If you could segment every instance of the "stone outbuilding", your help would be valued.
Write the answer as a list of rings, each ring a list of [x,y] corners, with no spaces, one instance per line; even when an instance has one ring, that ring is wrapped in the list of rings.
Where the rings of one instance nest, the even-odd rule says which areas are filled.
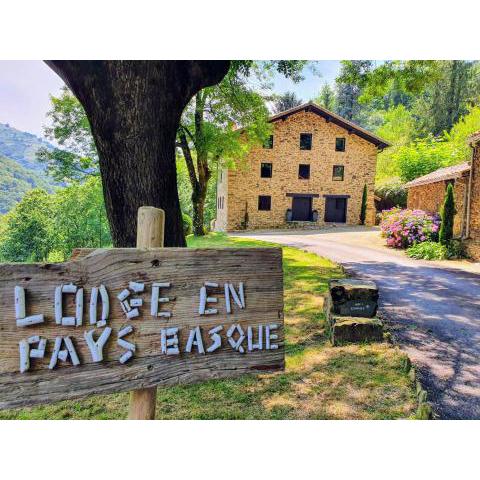
[[[468,254],[473,259],[480,260],[480,131],[472,135],[469,139],[469,143],[472,148],[472,154],[471,161],[438,170],[410,182],[406,185],[408,189],[408,199],[407,204],[408,208],[417,208],[438,214],[445,194],[446,185],[451,182],[454,186],[454,196],[457,211],[454,224],[454,234],[463,240]]]
[[[348,120],[313,103],[309,102],[272,116],[269,121],[273,124],[273,133],[266,145],[253,148],[236,168],[223,168],[219,170],[217,184],[217,213],[213,228],[218,231],[231,231],[245,229],[298,227],[316,227],[326,224],[359,224],[363,190],[367,185],[367,202],[366,223],[373,226],[375,218],[374,193],[377,153],[389,145],[386,141]]]
[[[470,166],[468,162],[456,165],[442,168],[409,182],[404,186],[408,189],[407,208],[412,209],[420,209],[432,213],[439,213],[445,197],[446,189],[448,184],[452,184],[454,189],[454,196],[456,211],[454,222],[454,236],[461,236],[464,232],[465,224],[464,220],[466,212],[466,199],[470,174]]]

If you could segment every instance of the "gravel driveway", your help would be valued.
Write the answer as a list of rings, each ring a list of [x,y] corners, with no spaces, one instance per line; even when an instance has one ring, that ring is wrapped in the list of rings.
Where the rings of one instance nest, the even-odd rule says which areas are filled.
[[[423,385],[427,390],[435,412],[442,419],[480,419],[480,265],[464,262],[431,262],[408,259],[403,253],[384,248],[377,229],[362,227],[341,227],[314,231],[259,231],[235,234],[296,247],[321,255],[341,264],[351,274],[376,281],[380,290],[380,311],[388,320],[397,341],[417,366]]]

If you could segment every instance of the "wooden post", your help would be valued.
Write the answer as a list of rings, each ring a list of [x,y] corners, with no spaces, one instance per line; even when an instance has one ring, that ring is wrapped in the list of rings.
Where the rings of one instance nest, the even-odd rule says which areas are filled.
[[[163,210],[153,207],[140,207],[138,211],[137,236],[137,248],[156,248],[164,246],[164,233],[165,215]],[[128,418],[134,420],[151,420],[155,418],[156,395],[157,388],[155,387],[131,391],[130,398],[129,413]]]

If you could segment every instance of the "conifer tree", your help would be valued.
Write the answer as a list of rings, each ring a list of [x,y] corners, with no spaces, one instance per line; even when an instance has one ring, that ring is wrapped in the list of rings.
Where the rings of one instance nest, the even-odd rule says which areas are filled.
[[[450,182],[447,187],[444,201],[441,212],[441,217],[442,221],[440,230],[439,235],[439,240],[441,244],[446,245],[450,242],[453,236],[453,232],[454,218],[456,212],[455,207],[453,186]]]
[[[360,224],[363,225],[365,224],[366,215],[367,203],[367,186],[365,183],[362,196],[361,210],[360,215]]]

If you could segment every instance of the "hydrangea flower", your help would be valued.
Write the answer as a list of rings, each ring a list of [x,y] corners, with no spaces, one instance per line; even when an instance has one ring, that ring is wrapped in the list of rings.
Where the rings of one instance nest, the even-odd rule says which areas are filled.
[[[428,241],[436,241],[438,238],[438,233],[441,221],[438,214],[431,214],[422,210],[401,209],[397,207],[382,212],[380,225],[382,236],[386,237],[387,245],[394,248],[407,248],[417,243]]]

